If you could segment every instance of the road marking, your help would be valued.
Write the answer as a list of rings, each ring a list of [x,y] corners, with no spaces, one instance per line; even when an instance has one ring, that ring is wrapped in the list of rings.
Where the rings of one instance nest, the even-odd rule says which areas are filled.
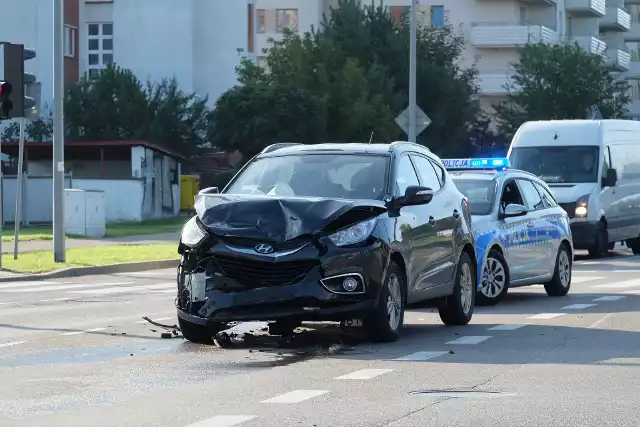
[[[582,283],[594,281],[603,279],[606,277],[572,277],[571,280],[572,283]]]
[[[105,327],[101,327],[103,328],[95,328],[86,330],[69,332],[59,334],[62,336],[67,336],[78,335],[86,333],[101,331],[108,329]]]
[[[239,425],[245,422],[256,418],[256,416],[244,415],[223,415],[221,416],[217,416],[191,424],[186,427],[231,427]]]
[[[73,299],[68,297],[65,297],[61,298],[56,298],[52,300],[54,301],[66,301],[71,299]]]
[[[449,353],[446,351],[419,351],[393,360],[400,361],[424,361],[432,359],[443,355]]]
[[[446,343],[446,344],[451,345],[473,345],[481,343],[492,337],[490,336],[463,336],[463,337],[447,342]]]
[[[596,328],[610,317],[614,314],[613,313],[609,313],[607,314],[606,314],[587,328],[591,329]]]
[[[498,325],[490,328],[487,330],[492,331],[511,331],[519,329],[525,326],[528,326],[525,324],[501,324],[503,325]]]
[[[640,295],[640,290],[626,290],[628,291],[623,291],[622,293],[630,295]]]
[[[368,380],[393,371],[393,369],[364,369],[362,370],[356,371],[348,374],[337,377],[334,379],[357,380]]]
[[[274,403],[281,404],[298,403],[330,392],[327,390],[294,390],[294,391],[277,396],[260,402],[261,403]]]
[[[562,316],[566,314],[567,313],[541,313],[529,317],[526,319],[539,319],[544,320],[551,319],[553,318]]]
[[[608,284],[590,286],[593,288],[627,288],[636,287],[640,286],[640,280],[636,279],[631,279],[633,280],[629,280],[620,282],[616,282]]]
[[[587,308],[592,307],[598,305],[596,304],[573,304],[568,306],[562,307],[562,309],[574,310],[578,310]]]
[[[33,287],[47,285],[51,285],[56,284],[56,282],[46,281],[34,281],[30,282],[11,282],[0,284],[0,289],[18,288],[29,287]]]
[[[163,289],[169,287],[174,287],[177,285],[173,283],[164,283],[153,285],[128,286],[124,287],[118,287],[98,289],[94,289],[75,291],[70,292],[80,294],[103,295],[122,293],[132,293],[152,290],[157,289]]]
[[[601,301],[617,301],[626,298],[626,296],[607,296],[603,297],[597,298],[593,300],[594,302]]]
[[[177,293],[177,289],[169,289],[167,290],[154,290],[150,292],[157,293]]]
[[[143,271],[139,272],[123,273],[114,273],[114,275],[121,276],[143,275],[153,276],[156,275],[175,275],[175,271],[171,270],[165,270],[163,271]]]
[[[85,288],[96,287],[108,285],[112,286],[121,285],[128,285],[135,284],[135,282],[116,282],[112,283],[101,283],[83,284],[67,285],[49,286],[32,288],[24,289],[4,289],[0,290],[0,292],[13,293],[19,293],[40,292],[62,290]]]
[[[157,321],[161,321],[174,319],[176,317],[170,316],[168,317],[163,317],[152,319],[150,320]],[[146,320],[143,320],[134,322],[136,324],[141,324],[150,323]]]
[[[15,342],[11,342],[0,344],[0,348],[4,347],[8,347],[23,344],[27,342],[28,341],[17,341]]]

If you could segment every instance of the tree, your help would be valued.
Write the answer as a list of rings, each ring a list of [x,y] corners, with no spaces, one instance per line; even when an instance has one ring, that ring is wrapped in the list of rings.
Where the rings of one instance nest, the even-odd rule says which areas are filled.
[[[523,122],[531,120],[570,119],[585,119],[589,108],[595,105],[599,108],[603,118],[621,118],[626,112],[626,106],[630,101],[627,83],[616,79],[603,56],[589,54],[574,43],[552,45],[540,43],[525,45],[521,51],[520,60],[513,65],[513,74],[507,87],[509,91],[506,101],[494,107],[496,112],[499,129],[507,135],[511,137]]]
[[[211,142],[222,149],[238,149],[245,154],[253,154],[265,145],[276,141],[296,139],[308,143],[324,141],[385,142],[406,138],[393,119],[408,106],[409,46],[409,26],[396,24],[384,7],[362,6],[358,0],[342,0],[324,20],[320,32],[314,29],[302,35],[286,32],[281,41],[273,41],[266,53],[267,72],[246,59],[238,68],[238,84],[217,101],[211,128]],[[418,32],[418,104],[434,120],[420,140],[435,151],[442,151],[465,137],[479,107],[472,97],[478,92],[475,83],[475,69],[465,70],[456,65],[465,43],[449,28],[421,27]],[[287,93],[292,99],[276,98],[276,93]],[[290,105],[273,108],[277,99]],[[289,124],[281,118],[290,114]],[[233,119],[241,114],[242,120]]]

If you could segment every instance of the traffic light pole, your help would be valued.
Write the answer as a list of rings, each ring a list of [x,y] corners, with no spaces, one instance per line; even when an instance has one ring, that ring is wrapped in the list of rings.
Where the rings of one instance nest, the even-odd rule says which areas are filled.
[[[53,175],[53,234],[54,262],[65,263],[65,235],[64,212],[64,118],[63,114],[64,102],[64,59],[63,55],[64,45],[64,23],[63,0],[54,0],[54,25],[53,90]]]
[[[14,222],[14,260],[17,260],[18,256],[19,236],[20,226],[22,217],[23,191],[24,191],[23,184],[24,175],[23,174],[25,128],[26,122],[25,118],[23,116],[20,120],[19,148],[18,161],[17,181],[16,192],[17,190],[16,200]]]

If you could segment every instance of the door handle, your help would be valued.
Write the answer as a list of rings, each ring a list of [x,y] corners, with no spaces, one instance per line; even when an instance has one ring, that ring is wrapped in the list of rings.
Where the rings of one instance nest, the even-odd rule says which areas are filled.
[[[530,223],[526,225],[528,226],[526,227],[531,228],[535,228],[535,225]]]
[[[453,212],[453,218],[458,219],[460,215],[459,211],[456,209],[454,209]]]
[[[430,216],[429,219],[428,223],[433,226],[434,225],[436,224],[436,221],[434,217]]]

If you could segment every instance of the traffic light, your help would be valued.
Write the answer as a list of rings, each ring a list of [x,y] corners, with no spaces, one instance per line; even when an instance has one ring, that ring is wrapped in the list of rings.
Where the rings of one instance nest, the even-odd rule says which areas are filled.
[[[25,49],[24,45],[16,44],[3,43],[3,78],[0,82],[1,86],[0,101],[0,120],[9,118],[24,117],[30,114],[25,114],[25,110],[30,109],[36,106],[36,102],[34,98],[25,96],[27,86],[34,84],[36,81],[36,75],[24,72],[24,62],[31,59],[35,58],[36,52],[31,49]]]

